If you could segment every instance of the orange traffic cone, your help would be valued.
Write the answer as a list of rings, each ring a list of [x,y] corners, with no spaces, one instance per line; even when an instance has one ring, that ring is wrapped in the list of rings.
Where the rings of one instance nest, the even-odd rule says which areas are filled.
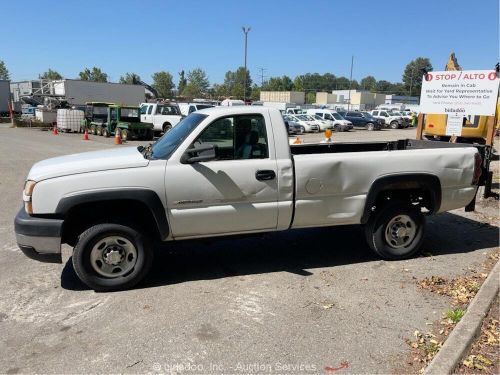
[[[85,129],[83,139],[84,140],[89,140],[88,131],[86,127]]]
[[[293,141],[293,144],[302,144],[302,142],[299,137],[295,137],[297,138]]]
[[[117,145],[122,144],[121,133],[120,135],[121,131],[120,133],[118,130],[116,131],[115,132],[114,144]]]
[[[58,132],[57,125],[54,125],[53,129],[53,133],[54,135],[58,135]]]

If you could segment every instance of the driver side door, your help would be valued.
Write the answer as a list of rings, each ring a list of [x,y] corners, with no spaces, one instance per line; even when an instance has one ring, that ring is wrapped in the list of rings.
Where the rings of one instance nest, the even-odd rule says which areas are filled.
[[[217,160],[193,163],[168,162],[165,185],[172,233],[174,238],[183,238],[231,233],[240,233],[273,230],[277,228],[278,214],[278,195],[277,162],[269,147],[271,128],[267,126],[264,116],[260,114],[247,114],[222,117],[207,125],[190,147],[213,145],[217,146]]]

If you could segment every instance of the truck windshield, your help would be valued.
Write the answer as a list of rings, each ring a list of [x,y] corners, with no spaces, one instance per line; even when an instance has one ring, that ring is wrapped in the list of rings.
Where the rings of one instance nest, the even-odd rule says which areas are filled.
[[[192,131],[195,127],[201,123],[207,116],[199,113],[191,113],[168,132],[163,135],[157,142],[153,144],[151,156],[156,159],[168,159],[177,148]]]

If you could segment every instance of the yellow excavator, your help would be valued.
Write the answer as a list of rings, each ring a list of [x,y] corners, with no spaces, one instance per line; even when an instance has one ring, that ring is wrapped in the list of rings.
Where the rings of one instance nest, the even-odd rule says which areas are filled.
[[[456,142],[467,143],[475,143],[484,144],[487,137],[488,129],[488,116],[469,116],[464,123],[461,136],[457,138]],[[449,141],[451,136],[446,136],[447,115],[437,114],[427,114],[425,120],[423,132],[423,138],[445,141]],[[454,53],[452,51],[445,68],[446,71],[453,71],[462,70],[458,63]],[[497,130],[500,125],[499,115],[500,113],[500,97],[497,102],[495,121],[495,126]]]

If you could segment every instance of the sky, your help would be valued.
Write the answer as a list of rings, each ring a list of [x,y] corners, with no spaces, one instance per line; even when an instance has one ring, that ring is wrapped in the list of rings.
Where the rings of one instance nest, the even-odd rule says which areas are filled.
[[[80,71],[87,67],[98,66],[107,74],[110,81],[117,81],[125,72],[135,72],[148,84],[154,72],[165,70],[171,73],[177,83],[179,71],[200,67],[205,70],[211,83],[223,83],[225,71],[235,70],[244,64],[244,36],[242,26],[251,26],[248,36],[248,67],[253,81],[260,84],[260,68],[264,68],[265,77],[288,75],[292,78],[305,73],[329,73],[349,77],[351,56],[354,56],[353,78],[359,80],[368,75],[393,82],[400,82],[405,65],[417,56],[428,57],[436,70],[443,70],[450,52],[454,51],[463,69],[492,69],[499,60],[499,0],[412,0],[310,0],[304,1],[258,0],[206,1],[64,0],[2,1],[2,8],[0,60],[4,61],[11,74],[11,81],[37,78],[39,74],[50,68],[59,72],[66,78],[77,78]]]

